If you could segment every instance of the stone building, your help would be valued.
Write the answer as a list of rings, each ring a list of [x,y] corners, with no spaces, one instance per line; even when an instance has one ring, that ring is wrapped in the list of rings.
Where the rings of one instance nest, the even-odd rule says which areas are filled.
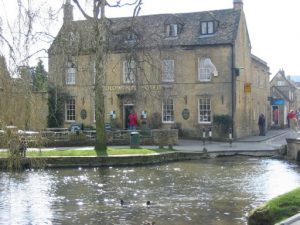
[[[19,78],[12,78],[9,73],[7,69],[6,63],[4,57],[0,56],[0,130],[5,126],[10,125],[16,126],[20,129],[27,130],[34,130],[43,129],[47,127],[48,104],[48,96],[46,92],[36,92],[32,91],[32,87],[27,75],[25,73]]]
[[[288,124],[287,117],[287,113],[291,110],[298,110],[297,102],[298,103],[297,97],[298,96],[298,89],[295,83],[286,76],[284,70],[279,70],[270,82],[271,97],[270,102],[271,100],[271,126],[279,128],[285,128]]]
[[[269,94],[269,70],[267,63],[252,54],[250,41],[244,13],[242,0],[233,0],[233,8],[227,9],[189,13],[140,16],[133,18],[118,18],[108,19],[111,32],[108,45],[110,50],[107,60],[108,67],[104,85],[105,99],[106,122],[120,128],[127,128],[127,116],[132,109],[139,115],[139,127],[150,127],[179,128],[186,136],[198,137],[202,129],[215,128],[214,123],[215,116],[226,115],[233,119],[232,129],[235,137],[240,137],[258,133],[257,121],[259,113],[265,113],[268,120],[269,113],[267,105],[267,98]],[[87,125],[95,125],[94,95],[95,63],[95,35],[92,24],[88,20],[78,21],[73,21],[72,5],[68,1],[64,6],[64,23],[56,38],[49,49],[49,79],[69,94],[65,99],[65,127],[75,122]]]

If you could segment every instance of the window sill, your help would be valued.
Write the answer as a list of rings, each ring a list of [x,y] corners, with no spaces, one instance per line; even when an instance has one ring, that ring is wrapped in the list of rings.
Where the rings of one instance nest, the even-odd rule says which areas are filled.
[[[212,124],[212,122],[210,122],[198,121],[198,124]]]
[[[76,122],[76,120],[66,120],[65,123],[72,123]]]

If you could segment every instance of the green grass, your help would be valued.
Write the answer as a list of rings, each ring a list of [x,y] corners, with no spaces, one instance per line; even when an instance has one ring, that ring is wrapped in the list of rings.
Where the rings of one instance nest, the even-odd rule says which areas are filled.
[[[268,221],[268,223],[263,223],[266,224],[274,224],[286,219],[300,212],[300,188],[297,188],[285,194],[279,196],[269,201],[263,205],[253,210],[250,214],[249,222],[251,220],[250,224],[248,225],[255,224],[259,224],[256,222],[260,221]]]
[[[135,149],[127,148],[109,148],[105,151],[96,151],[92,149],[90,150],[52,150],[42,151],[27,151],[26,157],[53,157],[55,156],[60,157],[65,157],[84,156],[104,156],[125,155],[135,155],[139,154],[144,155],[150,154],[161,153],[171,151],[167,149],[153,149],[139,148]],[[4,158],[8,157],[8,153],[6,151],[2,151],[1,153],[0,151],[0,158]]]

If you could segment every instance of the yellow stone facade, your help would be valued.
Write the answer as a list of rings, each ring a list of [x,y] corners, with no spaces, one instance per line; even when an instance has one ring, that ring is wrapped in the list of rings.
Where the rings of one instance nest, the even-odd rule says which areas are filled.
[[[151,120],[154,115],[160,115],[160,121],[163,128],[170,128],[179,127],[188,133],[190,137],[199,137],[203,127],[207,130],[210,128],[214,129],[213,115],[229,115],[233,120],[233,131],[235,137],[241,137],[258,133],[257,121],[259,113],[264,113],[266,117],[270,116],[267,98],[269,94],[269,69],[266,63],[251,54],[251,47],[244,14],[242,8],[238,9],[240,14],[236,33],[236,37],[232,43],[216,44],[211,44],[183,47],[185,45],[150,49],[136,51],[136,58],[139,63],[137,67],[136,82],[128,84],[124,83],[124,63],[129,55],[124,52],[116,51],[109,54],[107,61],[108,68],[104,87],[105,101],[106,123],[112,123],[119,128],[126,128],[128,111],[133,107],[139,118],[140,126],[151,127]],[[61,87],[71,96],[75,98],[75,120],[65,122],[66,127],[74,122],[86,125],[95,125],[94,106],[94,54],[79,51],[71,56],[71,60],[76,66],[76,82],[70,86],[66,84],[67,69],[66,65],[70,58],[65,52],[50,51],[49,60],[49,78],[52,82]],[[208,81],[198,81],[200,60],[209,58],[217,70]],[[163,72],[162,63],[165,59],[173,62],[173,80],[166,82],[162,81]],[[164,121],[164,99],[172,99],[173,121]],[[209,120],[204,120],[200,112],[203,102],[198,99],[209,99],[209,116]],[[56,42],[50,49],[55,49]]]

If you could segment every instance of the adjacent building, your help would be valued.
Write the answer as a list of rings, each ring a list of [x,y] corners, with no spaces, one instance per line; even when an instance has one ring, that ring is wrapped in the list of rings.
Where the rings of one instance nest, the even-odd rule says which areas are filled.
[[[271,104],[271,123],[272,127],[277,128],[284,128],[288,126],[287,114],[291,110],[297,111],[299,106],[298,103],[298,89],[295,82],[289,79],[285,74],[284,70],[279,70],[275,75],[270,82],[271,94],[269,99]]]
[[[110,50],[107,60],[107,74],[104,80],[106,121],[121,129],[126,129],[128,114],[133,110],[139,115],[139,127],[149,127],[180,128],[185,135],[191,137],[198,137],[203,129],[214,129],[214,117],[224,115],[228,116],[233,119],[232,131],[235,137],[242,137],[258,133],[257,119],[260,113],[264,113],[268,121],[270,120],[270,105],[267,100],[270,95],[269,90],[269,68],[266,62],[251,53],[251,45],[244,12],[242,0],[233,0],[233,8],[227,9],[188,13],[140,16],[133,18],[117,18],[109,19],[110,33],[109,42],[107,46]],[[64,23],[49,50],[49,80],[67,93],[64,101],[64,126],[68,127],[72,123],[82,123],[87,125],[95,126],[94,86],[95,78],[95,34],[92,23],[88,20],[78,21],[73,20],[73,7],[68,0],[64,7]]]

